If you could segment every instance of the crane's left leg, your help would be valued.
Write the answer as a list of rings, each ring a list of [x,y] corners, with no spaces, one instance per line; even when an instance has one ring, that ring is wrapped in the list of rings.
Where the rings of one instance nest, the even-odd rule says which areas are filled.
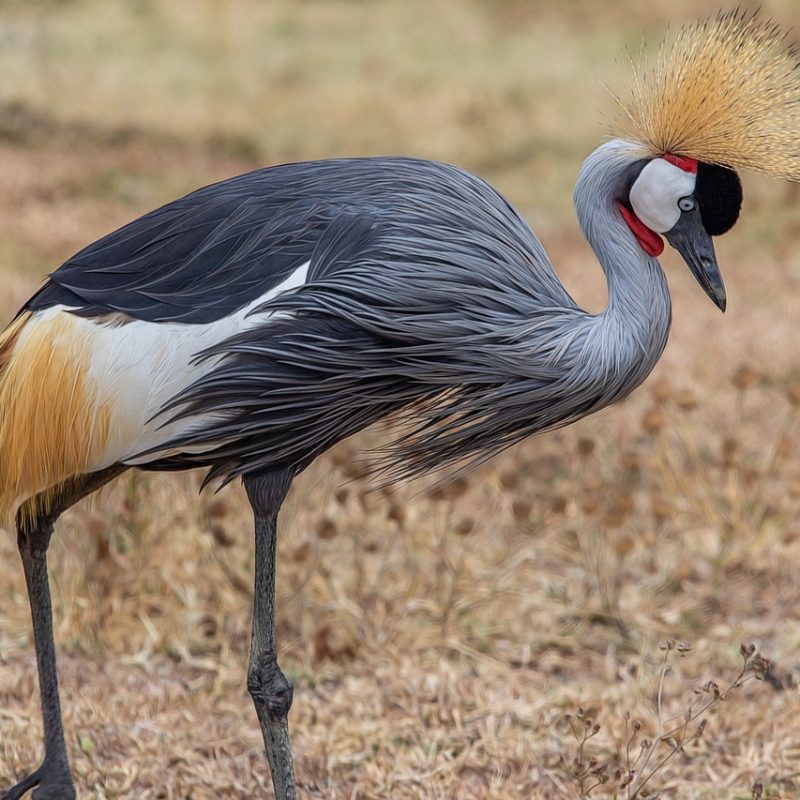
[[[255,575],[252,635],[247,685],[257,712],[271,769],[276,800],[296,800],[295,782],[287,719],[293,696],[293,687],[278,666],[274,633],[276,537],[278,511],[288,491],[293,475],[288,472],[276,472],[254,477],[246,476],[243,482],[254,513],[255,525]]]
[[[36,800],[74,800],[76,795],[69,768],[62,723],[56,669],[56,657],[52,626],[52,611],[46,558],[54,523],[49,519],[43,524],[29,523],[19,520],[18,525],[18,547],[22,560],[31,608],[44,730],[45,757],[40,767],[2,795],[2,800],[17,800],[33,787],[38,787],[32,796]]]

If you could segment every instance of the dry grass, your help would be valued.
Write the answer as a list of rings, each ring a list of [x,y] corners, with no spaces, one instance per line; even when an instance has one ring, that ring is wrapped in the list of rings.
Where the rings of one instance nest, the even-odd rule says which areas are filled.
[[[278,630],[283,668],[298,686],[290,719],[303,794],[323,798],[573,798],[581,796],[578,745],[566,718],[579,710],[602,728],[584,746],[585,756],[622,769],[633,719],[641,721],[641,737],[656,737],[658,687],[665,717],[685,712],[695,687],[734,680],[740,667],[739,642],[752,641],[775,663],[763,682],[750,682],[708,711],[705,733],[673,756],[645,787],[675,798],[749,798],[757,781],[768,799],[800,795],[800,697],[797,690],[800,592],[800,453],[797,449],[800,348],[796,335],[800,266],[794,245],[800,225],[796,193],[778,183],[747,179],[743,221],[717,245],[729,292],[729,312],[721,318],[676,258],[667,263],[675,304],[674,337],[650,382],[626,402],[564,431],[531,441],[454,483],[369,492],[356,453],[376,432],[336,447],[298,480],[283,513],[278,569]],[[597,310],[604,303],[603,279],[577,234],[568,199],[580,159],[602,135],[602,116],[612,105],[596,84],[624,73],[621,49],[673,21],[716,10],[716,3],[561,3],[562,9],[526,2],[279,2],[38,2],[6,3],[0,13],[0,104],[0,305],[9,315],[31,293],[40,275],[92,238],[186,189],[266,162],[343,153],[400,152],[444,158],[482,172],[527,212],[578,300]],[[83,797],[189,798],[250,797],[271,791],[257,723],[245,688],[252,563],[251,522],[239,487],[197,499],[198,475],[127,474],[96,499],[65,514],[50,555],[65,718],[76,781]],[[34,767],[41,757],[40,724],[28,609],[13,535],[0,535],[0,787]],[[662,678],[660,641],[691,640],[694,649]],[[792,0],[764,4],[788,25],[800,22]],[[615,797],[611,782],[594,789],[585,797]]]

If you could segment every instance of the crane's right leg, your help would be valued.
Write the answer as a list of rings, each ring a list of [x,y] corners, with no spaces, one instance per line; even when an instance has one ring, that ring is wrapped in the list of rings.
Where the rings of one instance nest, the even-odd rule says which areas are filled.
[[[116,464],[99,472],[76,477],[69,488],[64,490],[55,504],[43,494],[33,504],[34,508],[50,506],[50,510],[42,513],[31,520],[24,514],[17,514],[18,548],[22,559],[31,610],[44,729],[45,756],[41,766],[3,794],[1,800],[20,800],[30,789],[37,787],[32,796],[33,800],[74,800],[76,794],[69,768],[62,721],[57,678],[55,645],[53,635],[52,610],[46,557],[55,522],[63,510],[97,489],[127,469],[124,465]]]
[[[271,769],[276,800],[296,800],[295,782],[287,719],[293,696],[293,687],[278,666],[274,633],[276,538],[278,512],[290,486],[293,475],[287,471],[255,476],[246,476],[243,482],[254,513],[255,525],[255,575],[252,635],[247,685],[257,712]]]
[[[18,546],[23,564],[32,616],[44,730],[45,757],[40,767],[2,795],[2,800],[18,800],[33,787],[38,787],[33,794],[34,800],[73,800],[76,796],[69,768],[62,723],[56,669],[56,657],[52,626],[52,611],[46,557],[53,530],[53,520],[41,522],[37,520],[32,525],[18,520]]]

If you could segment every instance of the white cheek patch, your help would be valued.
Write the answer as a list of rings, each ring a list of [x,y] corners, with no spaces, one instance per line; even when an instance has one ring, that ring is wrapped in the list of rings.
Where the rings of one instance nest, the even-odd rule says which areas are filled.
[[[680,198],[693,194],[696,183],[696,174],[689,173],[661,158],[655,158],[645,166],[630,190],[629,199],[636,216],[649,228],[658,233],[665,233],[671,230],[680,218],[681,212],[677,204]]]

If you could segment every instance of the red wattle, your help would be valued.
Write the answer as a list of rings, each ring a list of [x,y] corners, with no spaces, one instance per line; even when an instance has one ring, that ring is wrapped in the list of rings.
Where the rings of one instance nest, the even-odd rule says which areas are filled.
[[[649,255],[653,257],[659,256],[663,253],[664,247],[663,241],[659,235],[647,227],[636,215],[633,211],[623,204],[618,202],[618,207],[627,224],[636,237],[642,249]]]

